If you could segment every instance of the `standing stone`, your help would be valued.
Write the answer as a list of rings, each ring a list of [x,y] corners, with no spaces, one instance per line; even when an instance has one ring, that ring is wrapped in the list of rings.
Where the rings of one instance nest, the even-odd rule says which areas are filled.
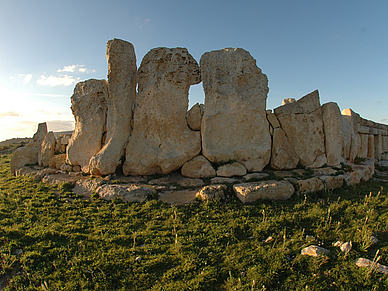
[[[90,173],[97,175],[106,175],[114,173],[124,157],[125,145],[131,132],[132,108],[136,98],[136,87],[137,83],[136,76],[137,71],[136,58],[133,45],[131,43],[118,39],[114,39],[107,42],[108,79],[109,85],[108,92],[109,96],[107,104],[108,106],[106,128],[106,137],[102,148],[99,153],[92,157],[90,161]]]
[[[342,153],[343,138],[342,123],[342,118],[340,110],[337,104],[338,103],[330,102],[322,105],[322,114],[324,130],[325,138],[325,147],[326,151],[327,163],[330,166],[339,165],[341,161]]]
[[[374,159],[375,157],[375,150],[374,135],[368,135],[368,152],[367,157],[370,158]]]
[[[325,154],[324,134],[322,116],[318,90],[317,90],[301,98],[296,102],[286,104],[275,109],[274,112],[278,119],[292,147],[300,159],[301,164],[304,166],[312,165],[317,158]]]
[[[274,130],[273,137],[272,152],[270,164],[271,168],[278,170],[293,169],[297,166],[300,159],[290,144],[284,132],[281,128],[275,128]]]
[[[342,156],[344,160],[348,160],[349,159],[351,143],[351,126],[349,121],[343,116],[342,117],[342,123],[343,141],[342,152]]]
[[[367,134],[359,134],[359,138],[360,144],[358,156],[362,158],[367,158],[368,152],[368,145],[369,135]]]
[[[40,123],[39,122],[37,131],[33,136],[32,141],[30,141],[30,144],[38,145],[40,146],[44,139],[47,133],[48,133],[47,124],[45,121],[44,123]]]
[[[157,173],[167,174],[180,168],[183,164],[199,154],[201,149],[199,132],[190,130],[186,121],[186,116],[188,105],[188,95],[190,86],[200,82],[200,72],[198,64],[185,48],[156,48],[147,53],[143,59],[138,74],[138,96],[136,101],[134,115],[133,130],[126,149],[126,159],[123,169],[125,175],[147,175]]]
[[[379,160],[381,159],[382,149],[382,136],[379,134],[374,136],[375,153],[375,159]]]
[[[221,50],[209,52],[202,55],[200,63],[205,97],[205,112],[203,117],[201,130],[202,138],[202,154],[212,162],[235,160],[242,164],[249,171],[260,171],[270,162],[271,140],[268,122],[266,118],[266,102],[268,91],[268,79],[256,65],[256,61],[246,50],[239,48],[228,48]]]
[[[348,108],[342,111],[342,116],[343,116],[349,121],[351,129],[350,134],[351,132],[351,140],[349,156],[348,160],[352,162],[353,162],[356,157],[358,153],[358,142],[359,144],[358,137],[358,125],[359,115],[350,109]]]
[[[201,129],[201,125],[202,117],[200,105],[197,102],[187,113],[186,119],[187,117],[187,123],[191,130],[197,131]]]
[[[50,165],[50,161],[53,156],[54,156],[55,152],[55,140],[54,133],[51,131],[46,134],[46,135],[39,149],[38,154],[38,163],[40,166],[47,167]]]
[[[72,107],[71,105],[72,112],[75,118],[75,130],[69,142],[67,149],[67,163],[73,165],[79,165],[84,173],[89,173],[89,162],[92,156],[96,154],[101,150],[105,129],[107,108],[108,92],[108,83],[104,80],[99,80],[91,79],[86,81],[78,83],[74,89],[74,93],[71,99]]]

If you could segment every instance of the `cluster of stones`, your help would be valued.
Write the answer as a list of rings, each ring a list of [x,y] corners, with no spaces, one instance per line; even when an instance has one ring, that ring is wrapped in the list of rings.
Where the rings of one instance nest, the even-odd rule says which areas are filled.
[[[337,104],[332,102],[320,105],[319,92],[315,91],[299,99],[284,99],[283,105],[271,111],[266,110],[266,100],[269,89],[267,76],[257,67],[255,59],[246,50],[239,48],[233,49],[229,48],[205,53],[198,64],[185,48],[156,48],[149,51],[144,57],[138,69],[136,65],[136,58],[133,45],[123,40],[114,39],[107,42],[108,81],[92,79],[78,83],[71,98],[71,108],[76,121],[75,130],[68,143],[64,162],[64,155],[54,155],[53,133],[46,133],[33,143],[40,150],[33,153],[34,159],[15,159],[11,171],[25,164],[37,164],[69,171],[78,171],[96,176],[105,176],[120,172],[127,176],[144,176],[158,173],[166,175],[179,170],[184,177],[195,179],[221,177],[225,178],[245,176],[249,173],[261,172],[267,165],[276,170],[294,170],[298,164],[308,168],[319,168],[325,165],[338,168],[341,163],[353,163],[356,157],[375,159],[380,159],[383,152],[388,151],[388,126],[365,120],[351,110],[346,109],[341,112]],[[264,187],[266,194],[258,195],[263,198],[286,199],[294,193],[294,188],[290,181],[270,182],[266,186],[250,184],[234,190],[243,202],[250,202],[258,198],[248,193],[255,193]],[[351,184],[374,174],[374,162],[368,162],[364,165],[355,166],[354,171],[341,177]],[[188,97],[190,86],[202,82],[205,94],[205,104],[196,104],[188,111]],[[305,187],[320,189],[326,185],[343,185],[327,176],[304,184],[317,185]],[[23,156],[35,146],[30,145],[25,149],[15,153],[15,157]],[[287,195],[275,197],[281,187]]]

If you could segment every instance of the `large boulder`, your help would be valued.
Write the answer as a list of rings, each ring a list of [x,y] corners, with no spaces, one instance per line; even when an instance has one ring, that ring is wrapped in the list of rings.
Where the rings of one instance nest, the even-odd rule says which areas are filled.
[[[343,136],[342,125],[342,118],[340,110],[337,104],[338,103],[330,102],[322,105],[322,114],[324,130],[325,140],[325,147],[326,151],[327,163],[330,166],[339,165],[341,161],[342,155]]]
[[[226,49],[209,52],[202,55],[200,62],[205,98],[205,110],[202,120],[201,132],[202,136],[202,154],[212,162],[235,160],[244,165],[248,171],[260,171],[269,163],[271,151],[271,140],[268,122],[266,118],[266,100],[269,89],[267,76],[257,67],[255,59],[246,50],[239,48],[226,48]]]
[[[324,133],[323,128],[322,113],[319,98],[318,90],[317,90],[301,98],[297,101],[292,103],[288,103],[275,109],[274,112],[280,123],[293,149],[300,159],[301,164],[304,166],[312,165],[318,157],[322,156],[325,152]]]
[[[207,178],[216,176],[216,172],[209,161],[204,157],[200,155],[187,162],[182,166],[181,170],[181,174],[186,177],[193,178]]]
[[[91,79],[86,81],[78,83],[74,89],[74,93],[71,98],[71,106],[72,112],[75,118],[75,130],[71,138],[67,147],[67,163],[73,165],[79,165],[84,173],[89,173],[89,162],[92,156],[98,153],[101,149],[105,129],[107,109],[108,91],[108,81],[102,80]]]
[[[297,166],[300,159],[289,142],[287,137],[284,131],[279,127],[274,129],[272,147],[272,152],[270,164],[271,168],[278,170],[293,169]]]
[[[138,94],[134,111],[133,129],[126,150],[126,158],[123,168],[124,175],[147,175],[157,173],[167,174],[180,168],[183,164],[199,154],[201,150],[199,131],[191,131],[186,122],[186,116],[188,105],[188,95],[190,86],[200,82],[200,72],[198,64],[185,48],[156,48],[147,53],[143,59],[138,72]]]
[[[40,166],[47,167],[50,165],[50,161],[54,155],[55,153],[55,140],[54,133],[51,131],[46,134],[46,135],[38,151],[38,163]]]
[[[136,76],[137,72],[136,59],[134,48],[131,43],[118,39],[114,39],[107,42],[108,79],[109,85],[108,93],[109,95],[107,106],[106,136],[101,150],[90,159],[89,168],[90,173],[97,175],[106,175],[114,173],[121,164],[124,154],[126,144],[131,131],[132,109],[134,103],[136,99],[136,89],[137,81]]]

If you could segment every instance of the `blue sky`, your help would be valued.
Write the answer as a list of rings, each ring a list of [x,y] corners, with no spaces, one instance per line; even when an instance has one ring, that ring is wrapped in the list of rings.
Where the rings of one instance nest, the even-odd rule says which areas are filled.
[[[130,42],[135,46],[138,67],[145,53],[156,47],[186,47],[198,62],[203,53],[227,47],[240,47],[246,49],[257,60],[257,64],[268,77],[270,90],[267,101],[267,108],[272,109],[279,106],[284,98],[299,98],[316,89],[320,90],[321,104],[331,101],[337,102],[341,109],[351,108],[365,118],[388,124],[388,17],[388,1],[327,0],[313,1],[274,0],[270,1],[169,1],[117,1],[82,1],[44,1],[0,0],[0,140],[15,137],[32,136],[37,127],[37,123],[47,121],[51,131],[72,130],[74,120],[70,108],[70,99],[76,82],[92,78],[103,79],[107,75],[106,42],[113,38],[120,38]],[[190,105],[203,101],[202,84],[190,89]]]

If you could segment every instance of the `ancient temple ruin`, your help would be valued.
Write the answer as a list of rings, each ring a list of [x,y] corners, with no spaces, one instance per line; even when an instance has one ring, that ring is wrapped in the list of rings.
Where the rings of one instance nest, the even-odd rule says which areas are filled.
[[[318,90],[314,91],[298,99],[285,99],[282,105],[272,111],[265,108],[269,90],[267,77],[256,64],[256,60],[246,50],[239,48],[229,48],[203,53],[199,65],[186,48],[154,48],[145,55],[138,69],[133,45],[123,40],[114,39],[108,41],[106,54],[108,62],[108,81],[91,79],[78,83],[71,98],[71,107],[76,123],[74,132],[66,144],[66,153],[55,154],[59,141],[42,125],[38,135],[30,145],[15,152],[11,167],[12,172],[26,164],[34,164],[72,171],[78,171],[96,176],[104,176],[120,172],[126,175],[149,175],[157,173],[166,174],[179,170],[183,176],[190,178],[205,178],[243,176],[249,173],[260,172],[266,167],[276,170],[293,170],[299,165],[309,168],[319,168],[325,165],[335,167],[346,162],[352,163],[357,158],[381,159],[384,152],[388,152],[388,126],[364,119],[350,109],[340,110],[337,104],[332,102],[321,105]],[[190,86],[202,82],[205,95],[205,104],[196,104],[188,111],[188,98]]]

